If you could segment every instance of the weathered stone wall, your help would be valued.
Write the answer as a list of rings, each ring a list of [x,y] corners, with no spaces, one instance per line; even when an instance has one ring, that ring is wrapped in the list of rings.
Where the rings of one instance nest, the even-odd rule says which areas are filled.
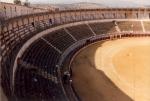
[[[48,10],[40,8],[27,7],[25,6],[17,5],[9,3],[5,3],[1,2],[0,5],[0,16],[6,19],[9,18],[15,17],[18,16],[30,14],[43,12],[47,12]]]

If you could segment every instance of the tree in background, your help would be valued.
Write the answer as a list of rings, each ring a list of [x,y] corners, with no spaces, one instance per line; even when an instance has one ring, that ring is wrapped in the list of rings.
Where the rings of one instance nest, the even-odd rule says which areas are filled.
[[[24,2],[24,6],[30,6],[30,2],[29,4],[28,0],[27,0]]]
[[[21,1],[19,0],[14,0],[14,4],[21,5]]]

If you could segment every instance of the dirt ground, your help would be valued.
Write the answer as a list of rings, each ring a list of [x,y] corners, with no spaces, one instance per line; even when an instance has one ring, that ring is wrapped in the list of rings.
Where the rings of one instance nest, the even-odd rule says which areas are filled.
[[[73,74],[72,78],[73,80],[73,86],[78,95],[82,101],[150,101],[150,38],[129,38],[125,39],[121,39],[103,42],[100,42],[90,45],[79,52],[74,59],[71,65]]]

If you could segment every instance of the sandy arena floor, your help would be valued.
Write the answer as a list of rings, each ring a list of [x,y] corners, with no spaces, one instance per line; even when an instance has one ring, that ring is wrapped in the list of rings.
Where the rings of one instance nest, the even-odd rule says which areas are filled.
[[[73,86],[78,95],[81,99],[83,101],[150,101],[150,38],[130,38],[126,39],[121,39],[104,42],[99,42],[89,46],[83,49],[77,54],[72,63],[72,67],[73,75],[72,77],[73,81]]]

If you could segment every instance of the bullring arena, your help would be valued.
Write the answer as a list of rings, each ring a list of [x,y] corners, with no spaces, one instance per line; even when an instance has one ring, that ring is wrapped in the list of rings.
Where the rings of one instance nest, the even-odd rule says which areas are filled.
[[[72,70],[72,78],[74,87],[77,93],[83,101],[92,101],[90,100],[99,101],[100,98],[103,101],[119,101],[121,98],[121,101],[132,101],[128,99],[130,97],[135,101],[149,101],[150,99],[149,95],[150,93],[149,84],[150,86],[150,81],[149,77],[150,71],[150,38],[126,38],[124,39],[120,39],[95,43],[84,48],[78,53],[76,55],[72,62],[71,66]],[[125,92],[125,94],[121,93],[121,91]],[[129,97],[126,96],[128,95]]]
[[[0,83],[0,93],[2,101],[150,101],[150,48],[150,8],[109,8],[89,9],[67,10],[56,10],[47,11],[40,9],[33,9],[37,11],[33,13],[14,14],[9,12],[10,5],[9,4],[2,6],[3,11],[1,14],[0,27],[0,40],[1,50],[0,61],[1,65],[0,72],[1,76]],[[11,5],[11,9],[18,7],[17,5]]]

